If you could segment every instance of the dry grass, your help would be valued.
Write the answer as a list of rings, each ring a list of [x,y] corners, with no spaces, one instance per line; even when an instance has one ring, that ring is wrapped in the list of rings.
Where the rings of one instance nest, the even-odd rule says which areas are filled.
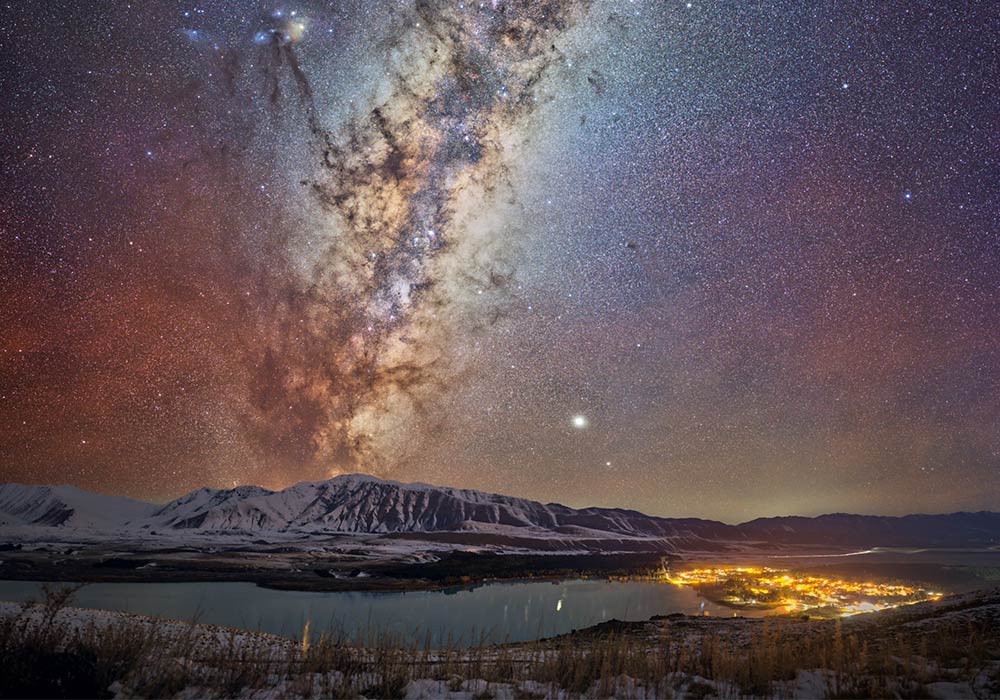
[[[988,672],[995,684],[1000,652],[997,628],[988,624],[947,625],[922,636],[888,627],[847,630],[838,622],[773,621],[742,626],[675,620],[660,623],[608,625],[591,633],[532,643],[489,647],[432,649],[429,641],[406,644],[391,636],[375,633],[360,641],[329,633],[294,641],[188,625],[157,625],[124,616],[104,626],[71,624],[72,617],[61,613],[74,591],[57,588],[16,616],[0,617],[0,697],[110,697],[113,684],[127,695],[150,698],[173,697],[186,688],[201,697],[236,697],[260,692],[274,697],[401,698],[412,680],[439,679],[443,691],[465,691],[478,698],[496,697],[498,688],[506,688],[508,697],[537,698],[547,695],[607,697],[641,691],[645,696],[730,697],[782,697],[801,670],[824,669],[828,697],[925,697],[927,684],[934,681],[970,682]]]

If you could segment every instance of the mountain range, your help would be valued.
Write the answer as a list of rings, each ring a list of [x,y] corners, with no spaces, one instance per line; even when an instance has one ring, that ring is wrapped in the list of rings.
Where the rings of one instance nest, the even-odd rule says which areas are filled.
[[[893,517],[841,514],[806,517],[761,518],[736,525],[701,519],[653,517],[628,509],[590,507],[581,509],[471,490],[389,481],[354,473],[319,482],[304,482],[276,492],[252,485],[220,490],[204,487],[163,505],[87,492],[71,486],[0,485],[0,527],[30,526],[108,531],[229,532],[318,534],[337,533],[491,533],[521,538],[630,539],[661,541],[672,549],[700,549],[720,543],[784,545],[831,545],[845,547],[904,546],[988,546],[1000,543],[1000,513],[985,512]]]

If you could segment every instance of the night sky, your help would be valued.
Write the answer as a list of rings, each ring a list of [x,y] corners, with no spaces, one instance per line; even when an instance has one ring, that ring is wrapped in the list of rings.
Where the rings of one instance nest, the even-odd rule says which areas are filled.
[[[762,515],[1000,510],[1000,4],[503,0],[297,1],[210,0],[118,2],[18,0],[0,11],[0,481],[49,482],[161,501],[198,487],[252,483],[274,488],[354,471],[582,505],[625,506],[654,514],[740,520]]]

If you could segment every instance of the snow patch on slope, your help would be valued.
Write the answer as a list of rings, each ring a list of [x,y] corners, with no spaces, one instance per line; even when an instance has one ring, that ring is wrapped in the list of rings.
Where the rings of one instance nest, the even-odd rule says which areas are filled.
[[[123,497],[94,494],[69,485],[55,486],[37,486],[9,483],[0,485],[0,524],[7,527],[29,525],[92,529],[110,529],[122,526],[127,521],[147,518],[157,509],[155,505]]]

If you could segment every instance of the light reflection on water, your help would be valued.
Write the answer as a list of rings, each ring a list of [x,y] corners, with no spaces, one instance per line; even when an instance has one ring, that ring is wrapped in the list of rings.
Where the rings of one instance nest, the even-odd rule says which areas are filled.
[[[705,601],[692,590],[663,583],[640,581],[573,580],[556,582],[493,583],[473,588],[395,593],[373,592],[305,592],[264,589],[249,583],[89,583],[75,595],[72,606],[116,610],[174,619],[270,632],[291,637],[300,636],[307,619],[313,636],[330,629],[342,630],[352,638],[378,630],[408,642],[430,639],[431,645],[532,640],[583,628],[611,619],[644,620],[652,616],[676,613],[732,616],[734,611]],[[42,582],[0,581],[0,600],[21,601],[40,598]]]

